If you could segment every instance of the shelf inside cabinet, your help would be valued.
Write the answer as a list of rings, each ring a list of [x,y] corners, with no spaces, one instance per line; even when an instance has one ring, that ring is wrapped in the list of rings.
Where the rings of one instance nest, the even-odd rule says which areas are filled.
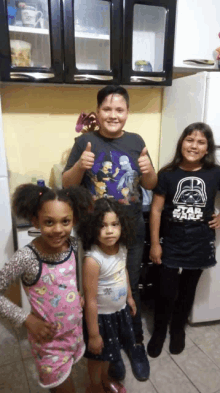
[[[99,34],[95,33],[83,32],[75,31],[75,37],[78,38],[83,38],[99,40],[110,40],[110,36],[107,34]]]
[[[19,33],[26,33],[46,35],[49,35],[49,29],[39,28],[26,27],[20,26],[9,26],[9,31]]]

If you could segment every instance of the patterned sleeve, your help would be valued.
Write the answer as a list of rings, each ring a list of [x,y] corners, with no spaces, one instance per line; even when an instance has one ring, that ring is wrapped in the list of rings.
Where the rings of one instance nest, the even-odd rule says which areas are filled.
[[[157,185],[154,189],[153,192],[156,194],[162,195],[166,195],[167,191],[167,172],[161,172],[158,176],[158,181]]]
[[[3,318],[7,318],[14,326],[19,327],[23,324],[29,314],[23,310],[23,309],[12,302],[4,296],[4,293],[11,283],[16,281],[16,279],[20,278],[26,273],[27,269],[27,264],[30,263],[30,257],[27,252],[24,251],[25,247],[17,251],[12,257],[4,266],[0,273],[0,316]]]

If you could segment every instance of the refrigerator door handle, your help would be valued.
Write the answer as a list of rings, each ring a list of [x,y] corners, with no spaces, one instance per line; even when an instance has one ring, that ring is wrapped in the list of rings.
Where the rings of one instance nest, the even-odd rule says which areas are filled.
[[[214,61],[205,59],[185,59],[187,60],[183,60],[183,63],[187,64],[191,64],[191,63],[200,65],[213,66],[215,64]]]

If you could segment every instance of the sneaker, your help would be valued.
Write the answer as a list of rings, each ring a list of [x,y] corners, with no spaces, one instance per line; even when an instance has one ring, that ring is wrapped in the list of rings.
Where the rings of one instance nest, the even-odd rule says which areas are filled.
[[[109,377],[113,379],[114,380],[119,381],[124,379],[125,377],[126,372],[124,363],[122,359],[119,360],[114,362],[110,362],[108,373]]]
[[[159,356],[162,350],[164,342],[166,337],[166,333],[158,331],[155,330],[147,346],[147,351],[150,357],[155,358]]]
[[[136,379],[140,381],[146,381],[149,377],[150,371],[150,367],[149,362],[147,358],[146,352],[143,344],[138,344],[130,350],[128,352],[128,357],[129,357],[133,373]]]
[[[183,330],[179,330],[181,331],[172,332],[170,336],[170,344],[169,349],[171,354],[179,354],[184,350],[185,346],[185,331]]]

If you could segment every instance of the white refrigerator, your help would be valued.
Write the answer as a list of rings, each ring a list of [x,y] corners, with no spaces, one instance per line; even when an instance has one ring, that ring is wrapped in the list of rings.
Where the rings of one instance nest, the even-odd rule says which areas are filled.
[[[2,118],[1,109],[1,99],[0,102],[0,270],[6,262],[12,256],[14,252],[13,233],[12,223],[10,202],[9,189],[8,174],[7,170],[5,150],[3,134]]]
[[[172,86],[164,88],[162,113],[161,132],[161,138],[159,160],[159,168],[168,163],[173,156],[176,147],[176,143],[185,127],[194,122],[204,122],[210,125],[214,133],[215,143],[217,147],[216,152],[219,163],[220,163],[220,98],[220,72],[203,72],[190,76],[188,76],[173,80]],[[215,267],[205,270],[201,277],[197,287],[195,299],[190,318],[191,323],[203,322],[216,320],[220,320],[220,229],[216,231],[216,258],[218,263]],[[217,195],[216,206],[216,210],[220,212],[220,195]]]

